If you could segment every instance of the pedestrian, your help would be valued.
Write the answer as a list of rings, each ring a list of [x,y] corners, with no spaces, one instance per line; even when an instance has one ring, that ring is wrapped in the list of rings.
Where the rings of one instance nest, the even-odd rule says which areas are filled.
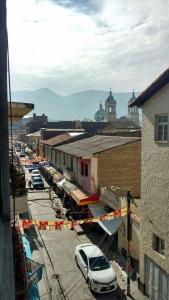
[[[49,199],[51,200],[52,199],[51,192],[51,188],[49,188]]]
[[[29,179],[28,184],[29,189],[32,189],[32,183],[31,179]]]

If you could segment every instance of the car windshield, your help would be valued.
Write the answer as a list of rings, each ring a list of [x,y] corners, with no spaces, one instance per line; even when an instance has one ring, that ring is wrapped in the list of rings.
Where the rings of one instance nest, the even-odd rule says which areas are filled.
[[[38,178],[34,178],[33,182],[37,182],[35,183],[39,182],[37,183],[42,183],[42,180],[39,176]]]
[[[104,270],[110,268],[110,265],[107,259],[105,258],[107,257],[101,256],[97,257],[95,257],[89,258],[89,266],[92,272],[93,271],[97,271]]]

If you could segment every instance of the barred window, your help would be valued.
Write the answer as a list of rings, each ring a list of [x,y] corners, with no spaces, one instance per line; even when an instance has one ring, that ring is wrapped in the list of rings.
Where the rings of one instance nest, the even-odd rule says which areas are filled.
[[[165,241],[159,237],[157,235],[153,234],[153,249],[157,252],[162,255],[165,255]]]
[[[156,121],[155,136],[155,140],[158,141],[167,141],[168,139],[168,115],[166,114],[162,115],[156,115]]]
[[[88,164],[85,163],[85,176],[88,177]]]
[[[83,177],[84,173],[84,163],[85,162],[81,161],[81,174]]]

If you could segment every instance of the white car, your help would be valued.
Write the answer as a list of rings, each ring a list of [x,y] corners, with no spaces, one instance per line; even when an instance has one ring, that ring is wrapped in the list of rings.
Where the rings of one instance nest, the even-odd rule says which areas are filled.
[[[32,173],[31,171],[32,179],[34,177],[41,176],[40,171],[38,170],[32,170]]]
[[[81,244],[76,247],[75,252],[75,259],[76,263],[81,270],[88,283],[89,289],[97,293],[106,293],[111,292],[117,289],[117,277],[115,272],[107,258],[105,256],[99,248],[99,247],[93,244]]]

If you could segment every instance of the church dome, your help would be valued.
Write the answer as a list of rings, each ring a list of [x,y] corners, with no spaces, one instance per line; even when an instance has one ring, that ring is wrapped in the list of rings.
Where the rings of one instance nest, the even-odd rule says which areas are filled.
[[[96,110],[94,117],[95,121],[103,121],[105,117],[105,111],[102,106],[102,105],[101,103],[99,109]]]
[[[111,89],[109,95],[107,98],[105,102],[106,105],[106,103],[109,104],[116,104],[116,102],[112,94],[112,93]]]

